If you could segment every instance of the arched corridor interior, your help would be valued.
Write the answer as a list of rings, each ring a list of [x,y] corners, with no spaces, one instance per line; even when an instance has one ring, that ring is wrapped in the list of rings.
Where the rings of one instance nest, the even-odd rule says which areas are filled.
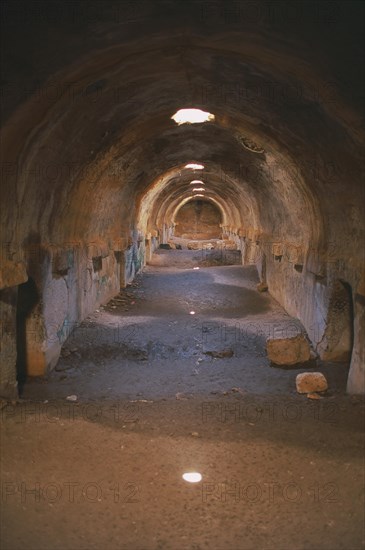
[[[0,378],[1,420],[4,444],[1,453],[3,515],[2,546],[7,549],[68,550],[268,549],[362,549],[365,540],[363,451],[365,375],[365,308],[363,142],[363,6],[361,2],[157,1],[51,2],[3,1],[3,50],[0,314],[1,318]],[[203,477],[191,485],[181,476],[194,472]]]

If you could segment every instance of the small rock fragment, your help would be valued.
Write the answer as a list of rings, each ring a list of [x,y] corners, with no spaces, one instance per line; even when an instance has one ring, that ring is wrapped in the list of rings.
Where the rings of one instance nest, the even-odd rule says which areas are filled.
[[[292,337],[277,339],[268,339],[266,345],[267,354],[269,359],[273,364],[290,366],[301,363],[307,362],[310,358],[310,346],[308,341],[304,334],[300,334]]]
[[[209,351],[203,352],[207,355],[211,356],[215,358],[221,358],[232,357],[233,355],[233,350],[229,349],[225,350],[219,351]]]
[[[315,392],[322,392],[328,390],[328,385],[327,381],[325,377],[322,373],[318,372],[306,372],[297,375],[296,380],[296,386],[297,392],[302,394],[304,393],[311,394]]]
[[[318,393],[314,392],[312,392],[307,394],[307,398],[315,400],[321,399],[321,397]]]
[[[268,285],[266,283],[262,282],[260,282],[256,287],[259,292],[264,292],[268,291]]]
[[[64,365],[62,364],[58,364],[57,366],[56,364],[55,371],[57,372],[61,372],[69,370],[75,368],[72,365],[68,364]]]
[[[74,402],[77,401],[77,396],[75,395],[69,395],[71,396],[67,396],[66,399],[66,400]]]
[[[240,394],[244,394],[244,390],[240,389],[242,388],[237,387],[233,387],[231,390],[231,392],[240,393]]]
[[[176,393],[175,398],[178,400],[186,399],[183,394],[179,392],[180,393]]]

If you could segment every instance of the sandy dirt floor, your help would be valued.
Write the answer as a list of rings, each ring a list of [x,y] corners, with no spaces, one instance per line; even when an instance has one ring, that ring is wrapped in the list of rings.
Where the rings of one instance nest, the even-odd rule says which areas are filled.
[[[1,406],[2,449],[1,454],[2,493],[1,550],[145,550],[154,549],[271,550],[364,549],[364,398],[345,395],[348,365],[317,362],[310,367],[326,374],[330,390],[318,401],[295,393],[295,376],[306,369],[282,369],[270,367],[265,351],[265,338],[301,332],[304,328],[267,294],[256,292],[257,274],[255,268],[236,265],[205,267],[207,258],[196,251],[160,250],[136,281],[74,329],[63,349],[59,364],[49,376],[26,383],[20,401]],[[181,478],[185,472],[201,472],[202,481],[190,484]]]

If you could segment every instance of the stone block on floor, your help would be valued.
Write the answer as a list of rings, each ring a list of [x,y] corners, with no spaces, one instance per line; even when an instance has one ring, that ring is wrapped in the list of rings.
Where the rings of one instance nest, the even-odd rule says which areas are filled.
[[[327,381],[325,377],[322,373],[318,372],[306,372],[297,375],[296,380],[296,388],[298,393],[305,394],[303,393],[310,394],[314,392],[322,392],[328,390],[328,385]]]
[[[303,333],[292,337],[277,339],[268,339],[266,345],[267,354],[270,361],[275,365],[283,365],[290,366],[307,362],[310,358],[310,346],[308,340]]]

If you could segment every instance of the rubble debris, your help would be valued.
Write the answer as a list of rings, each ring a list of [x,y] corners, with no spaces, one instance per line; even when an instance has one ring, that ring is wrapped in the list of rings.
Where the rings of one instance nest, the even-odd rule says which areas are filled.
[[[233,350],[229,349],[225,350],[217,351],[205,351],[204,354],[211,356],[214,358],[225,358],[232,357],[234,354]]]
[[[296,378],[296,386],[297,392],[303,394],[303,393],[310,394],[317,392],[322,392],[328,390],[328,385],[327,381],[325,377],[322,373],[318,372],[303,372],[305,373],[298,374]]]

